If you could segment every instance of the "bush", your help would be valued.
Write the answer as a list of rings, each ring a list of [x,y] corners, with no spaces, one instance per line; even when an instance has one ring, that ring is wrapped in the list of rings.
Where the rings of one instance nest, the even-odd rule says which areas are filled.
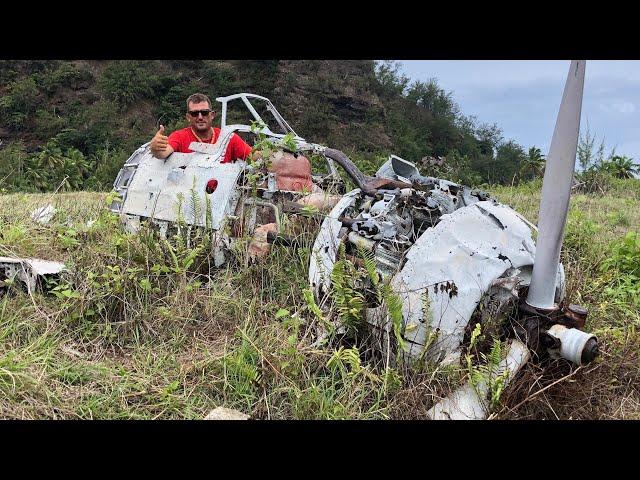
[[[610,256],[601,264],[601,270],[605,272],[611,272],[613,273],[611,286],[604,290],[609,297],[623,302],[627,302],[640,308],[640,235],[636,232],[628,232],[623,238],[613,244],[610,250]]]
[[[99,81],[99,86],[109,100],[114,101],[122,110],[131,105],[137,100],[151,97],[154,92],[154,88],[157,83],[157,75],[152,74],[145,66],[143,62],[135,61],[116,61],[108,65],[105,69],[102,76]]]
[[[0,122],[6,126],[13,130],[19,130],[23,128],[26,118],[34,112],[39,102],[39,90],[32,75],[12,82],[8,85],[8,92],[0,100]]]
[[[576,175],[577,184],[576,185],[576,191],[583,193],[595,193],[604,194],[610,191],[613,185],[615,178],[608,171],[596,168],[591,168]]]
[[[89,70],[85,69],[81,69],[68,62],[63,62],[54,70],[50,71],[45,74],[40,74],[41,79],[41,83],[43,90],[50,94],[63,87],[68,87],[74,89],[74,90],[84,83],[90,82],[92,80],[93,76]]]

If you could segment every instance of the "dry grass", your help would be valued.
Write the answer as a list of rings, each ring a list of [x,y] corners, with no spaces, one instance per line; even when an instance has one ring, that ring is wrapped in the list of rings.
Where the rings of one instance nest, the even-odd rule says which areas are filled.
[[[276,248],[266,261],[241,269],[244,258],[220,270],[209,269],[208,257],[202,253],[190,267],[182,265],[190,250],[175,248],[178,265],[171,259],[166,246],[150,235],[127,236],[120,231],[113,217],[105,212],[106,193],[78,193],[0,196],[0,255],[30,256],[66,262],[71,271],[62,281],[73,294],[67,298],[13,290],[0,297],[0,418],[201,418],[218,405],[237,408],[257,418],[423,418],[434,399],[452,389],[467,373],[460,367],[397,370],[374,364],[353,364],[335,352],[336,343],[323,348],[313,345],[316,319],[301,294],[307,286],[308,249],[313,232],[303,233],[307,249]],[[603,354],[594,364],[575,370],[565,364],[529,365],[502,397],[502,404],[492,418],[599,418],[640,419],[638,311],[627,305],[614,304],[603,292],[606,280],[597,269],[614,241],[640,225],[640,187],[627,181],[606,196],[582,195],[573,196],[563,256],[571,301],[585,305],[590,311],[586,329],[597,333]],[[490,189],[497,198],[509,204],[533,221],[537,220],[538,184],[514,188],[502,187]],[[29,211],[50,202],[59,210],[49,225],[36,225],[29,219]],[[86,221],[98,220],[89,228]]]
[[[640,419],[640,337],[636,331],[640,325],[640,312],[636,306],[617,303],[605,294],[608,280],[599,269],[609,254],[611,245],[630,231],[640,232],[640,180],[617,181],[607,195],[593,194],[572,194],[562,259],[567,277],[567,294],[570,302],[584,305],[590,311],[585,329],[597,334],[600,344],[601,357],[592,365],[576,368],[560,362],[542,365],[529,364],[503,398],[504,408],[495,414],[497,418],[560,419]],[[511,205],[532,221],[537,221],[539,196],[536,184],[533,189],[499,187],[492,191],[499,200]]]

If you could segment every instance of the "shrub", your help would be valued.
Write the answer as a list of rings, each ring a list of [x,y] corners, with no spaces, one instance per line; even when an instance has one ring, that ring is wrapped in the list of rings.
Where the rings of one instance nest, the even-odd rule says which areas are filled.
[[[94,77],[88,69],[82,69],[75,66],[69,62],[61,62],[59,66],[55,69],[40,75],[42,88],[46,92],[50,94],[62,87],[69,87],[73,89],[77,89],[82,84],[90,81]]]
[[[577,181],[576,188],[578,192],[585,193],[595,193],[604,194],[611,190],[614,180],[614,176],[605,169],[591,168],[581,173],[575,175]]]
[[[39,91],[33,76],[30,76],[13,81],[9,84],[7,93],[0,100],[0,122],[6,126],[13,130],[19,130],[23,128],[26,119],[30,114],[34,113],[39,103],[38,95]]]
[[[136,61],[118,61],[109,64],[105,69],[102,76],[99,81],[99,86],[107,98],[115,102],[122,110],[131,105],[137,100],[153,96],[155,86],[157,82],[157,76],[151,73],[142,62]]]
[[[610,250],[610,256],[601,264],[601,270],[605,272],[611,272],[613,273],[611,286],[605,289],[605,293],[609,296],[615,299],[630,303],[640,308],[640,235],[636,232],[628,232],[624,237],[613,244]]]

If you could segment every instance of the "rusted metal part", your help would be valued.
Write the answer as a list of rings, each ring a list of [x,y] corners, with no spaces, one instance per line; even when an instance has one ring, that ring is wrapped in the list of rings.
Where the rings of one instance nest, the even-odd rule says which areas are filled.
[[[386,178],[368,176],[362,173],[348,157],[342,152],[336,149],[326,148],[324,151],[324,155],[338,163],[353,180],[360,189],[367,195],[376,195],[380,189],[384,189],[389,190],[398,188],[400,189],[413,187],[411,183],[404,182]]]
[[[271,242],[268,241],[268,233],[277,233],[279,229],[277,223],[268,223],[257,226],[254,231],[248,248],[249,258],[256,259],[266,256],[271,250]]]
[[[536,308],[527,303],[523,297],[520,302],[519,307],[520,316],[512,325],[514,335],[524,340],[532,351],[541,357],[548,355],[557,358],[564,358],[578,365],[589,363],[595,359],[599,350],[597,338],[593,335],[581,331],[585,324],[588,312],[584,307],[574,304],[552,308]]]
[[[566,321],[565,325],[575,328],[580,329],[584,328],[588,314],[588,311],[583,307],[579,305],[571,304],[566,307],[562,309],[562,311],[566,317]]]

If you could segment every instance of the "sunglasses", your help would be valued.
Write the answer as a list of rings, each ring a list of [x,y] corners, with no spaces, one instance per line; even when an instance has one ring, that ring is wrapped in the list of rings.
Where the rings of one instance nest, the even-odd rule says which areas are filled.
[[[188,114],[192,116],[190,117],[197,118],[200,114],[204,117],[208,116],[211,112],[212,114],[212,110],[206,109],[202,110],[188,111]]]

